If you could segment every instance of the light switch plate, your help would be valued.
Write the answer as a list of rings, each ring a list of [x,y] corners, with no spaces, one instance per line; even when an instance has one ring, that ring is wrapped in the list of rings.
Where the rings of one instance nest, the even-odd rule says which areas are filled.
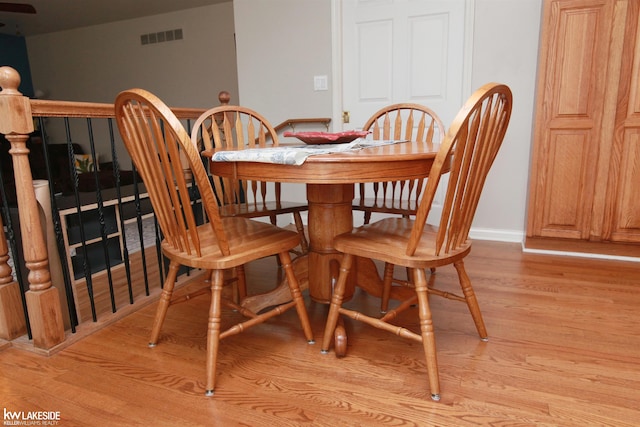
[[[324,91],[328,90],[328,79],[327,75],[316,75],[318,76],[314,76],[314,90],[317,91]]]

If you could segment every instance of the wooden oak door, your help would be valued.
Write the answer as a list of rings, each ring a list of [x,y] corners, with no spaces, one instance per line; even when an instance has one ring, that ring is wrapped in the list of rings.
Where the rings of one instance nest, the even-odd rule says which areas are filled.
[[[559,0],[545,2],[539,68],[538,94],[530,193],[528,234],[535,236],[580,239],[588,239],[590,234],[598,158],[602,143],[599,132],[603,121],[609,41],[612,27],[613,2],[609,0]]]
[[[564,239],[592,243],[640,243],[640,200],[637,189],[640,185],[640,31],[639,18],[640,0],[546,0],[544,4],[534,142],[530,180],[529,212],[527,228],[527,243],[536,238]]]
[[[610,153],[608,153],[606,170],[608,174],[604,211],[602,217],[602,239],[617,242],[640,242],[640,43],[640,0],[632,0],[619,4],[619,9],[626,12],[626,23],[623,27],[622,42],[616,41],[622,46],[619,83],[615,96],[616,104],[614,128]]]

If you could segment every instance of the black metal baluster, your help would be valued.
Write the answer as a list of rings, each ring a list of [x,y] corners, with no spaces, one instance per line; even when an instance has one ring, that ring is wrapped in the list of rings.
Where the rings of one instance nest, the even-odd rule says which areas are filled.
[[[122,234],[122,250],[129,300],[130,304],[134,303],[133,289],[129,252],[126,236],[125,219],[122,200],[121,181],[119,163],[115,146],[115,136],[113,126],[113,119],[109,118],[107,123],[108,123],[113,175],[115,180],[116,197],[118,201],[117,206],[119,213],[119,217],[120,221],[119,228]]]
[[[102,246],[105,259],[105,268],[107,272],[108,284],[112,312],[115,313],[117,310],[111,270],[111,260],[109,254],[109,239],[106,231],[106,227],[104,215],[104,206],[101,187],[98,174],[98,169],[95,148],[95,140],[93,130],[93,125],[92,118],[87,118],[87,125],[90,147],[90,154],[94,164],[93,172],[98,208],[98,215],[99,225],[102,242]]]
[[[83,259],[83,271],[86,281],[87,292],[88,292],[93,321],[97,322],[97,317],[94,296],[94,292],[92,280],[91,269],[83,222],[80,198],[78,190],[78,186],[79,182],[78,175],[75,165],[75,156],[71,134],[69,118],[65,116],[64,122],[66,137],[70,173],[73,181],[73,191],[75,203],[77,210],[78,223]],[[75,279],[75,271],[74,276]]]

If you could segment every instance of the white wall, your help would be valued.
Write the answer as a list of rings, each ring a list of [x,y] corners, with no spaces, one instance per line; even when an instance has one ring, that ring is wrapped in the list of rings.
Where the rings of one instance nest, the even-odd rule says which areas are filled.
[[[161,15],[27,38],[34,87],[48,92],[49,98],[103,102],[112,102],[119,91],[131,87],[143,87],[154,92],[172,106],[206,107],[217,103],[217,93],[223,89],[231,91],[233,101],[260,111],[275,124],[289,117],[336,117],[332,92],[332,0],[234,0],[226,3]],[[514,92],[514,109],[507,137],[490,175],[474,222],[473,235],[478,238],[521,240],[525,229],[527,183],[531,142],[537,56],[542,0],[475,0],[472,59],[471,85],[475,88],[490,80],[507,83]],[[183,27],[185,38],[180,42],[171,42],[150,46],[140,46],[139,34]],[[304,200],[304,186],[290,184],[285,189],[285,197],[294,200]],[[329,75],[329,91],[313,91],[313,75]],[[238,49],[234,50],[234,25]]]
[[[54,33],[27,37],[27,45],[34,86],[48,92],[48,98],[55,99],[100,102],[113,102],[119,91],[133,87],[148,88],[171,106],[207,107],[217,102],[217,95],[220,90],[228,90],[237,94],[237,76],[234,43],[233,6],[230,2],[165,14]],[[141,46],[140,34],[182,28],[184,36],[182,40]]]
[[[472,237],[517,241],[523,240],[526,226],[526,211],[530,155],[532,140],[533,118],[542,0],[476,0],[474,21],[472,87],[476,88],[487,82],[495,81],[507,84],[512,90],[514,101],[512,115],[507,134],[486,183],[473,226]]]
[[[261,112],[275,125],[288,118],[303,117],[331,117],[331,91],[313,91],[313,75],[331,75],[331,17],[330,0],[234,0],[234,13],[237,39],[238,77],[241,104]]]
[[[112,103],[120,91],[135,87],[144,88],[154,93],[170,106],[181,107],[210,107],[218,104],[217,95],[222,90],[226,90],[237,98],[237,76],[233,19],[233,2],[230,2],[164,14],[30,37],[26,39],[34,87],[44,91],[48,99]],[[141,46],[140,34],[183,28],[183,40]],[[86,142],[79,141],[84,147],[89,148]],[[108,150],[98,147],[105,154]]]
[[[331,79],[332,63],[331,2],[326,0],[234,0],[234,15],[237,38],[238,80],[240,94],[239,103],[262,113],[274,126],[289,118],[306,117],[332,117],[332,80],[327,91],[313,91],[313,75],[326,75]],[[283,198],[293,201],[306,201],[304,184],[283,184]]]
[[[542,0],[475,0],[473,28],[473,42],[471,84],[473,90],[486,82],[495,81],[508,84],[514,93],[514,106],[511,123],[502,149],[491,172],[474,223],[472,237],[496,240],[521,241],[524,236],[530,149],[531,143],[536,69]],[[331,2],[316,0],[234,0],[235,27],[238,34],[238,59],[240,98],[242,104],[255,108],[275,122],[290,117],[316,115],[335,117],[329,92],[313,92],[311,77],[315,74],[331,74]],[[290,192],[291,197],[304,198],[304,189],[295,188]]]

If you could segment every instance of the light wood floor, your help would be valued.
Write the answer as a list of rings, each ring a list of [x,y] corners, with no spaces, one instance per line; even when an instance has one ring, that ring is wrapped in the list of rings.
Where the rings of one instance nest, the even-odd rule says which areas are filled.
[[[631,426],[640,424],[640,264],[521,253],[520,245],[477,241],[465,265],[474,284],[490,335],[489,343],[480,341],[464,304],[432,297],[443,399],[438,403],[430,401],[422,346],[347,320],[348,354],[343,358],[320,354],[320,343],[327,307],[309,301],[308,305],[318,344],[307,346],[292,310],[283,317],[221,342],[216,395],[208,399],[203,393],[205,335],[208,297],[200,297],[170,308],[159,346],[150,350],[146,345],[156,304],[146,308],[48,358],[12,347],[0,352],[0,397],[7,411],[61,411],[60,426],[212,425],[219,426],[477,426]],[[273,259],[250,266],[250,278],[266,284],[274,283]],[[437,271],[437,283],[446,287],[456,281],[452,266]],[[357,293],[352,303],[372,305],[368,296]],[[413,327],[417,323],[407,317],[402,322]]]

